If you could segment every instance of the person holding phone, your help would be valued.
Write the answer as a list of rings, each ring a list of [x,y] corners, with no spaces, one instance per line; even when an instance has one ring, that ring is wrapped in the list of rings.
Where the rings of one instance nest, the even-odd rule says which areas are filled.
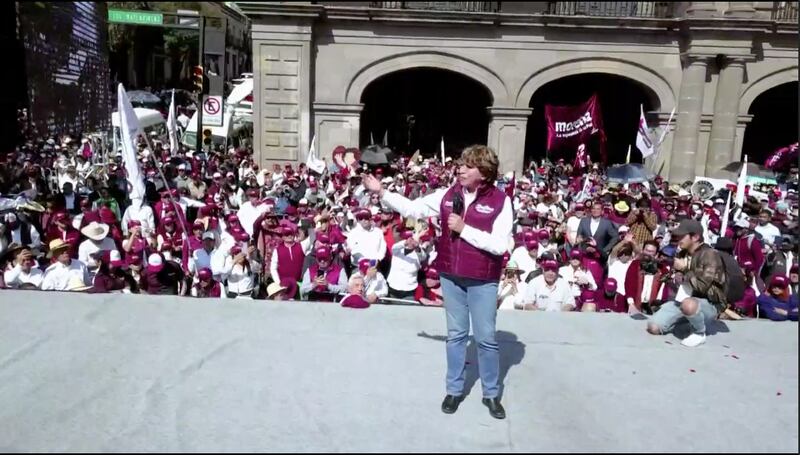
[[[299,289],[302,297],[307,300],[324,301],[334,301],[337,294],[343,293],[347,290],[348,278],[344,268],[334,262],[331,249],[327,246],[323,246],[315,250],[315,255],[316,261],[309,266],[303,275],[302,281]]]
[[[497,290],[503,267],[503,254],[507,252],[512,233],[513,215],[510,198],[493,184],[497,181],[499,161],[494,151],[485,145],[473,145],[463,150],[458,168],[457,182],[448,188],[441,188],[426,196],[412,201],[399,194],[385,191],[381,183],[375,176],[366,175],[363,181],[366,189],[381,196],[382,202],[405,217],[420,219],[438,216],[442,221],[442,231],[437,243],[437,256],[433,265],[440,273],[448,331],[446,346],[447,358],[446,395],[441,407],[443,413],[454,413],[464,397],[466,355],[471,319],[475,342],[478,347],[478,361],[484,402],[492,417],[503,419],[506,414],[499,397],[499,347],[495,337]]]
[[[383,275],[378,269],[378,261],[374,259],[370,259],[362,258],[358,263],[359,273],[364,277],[365,297],[370,304],[376,303],[379,299],[388,295],[389,287]]]

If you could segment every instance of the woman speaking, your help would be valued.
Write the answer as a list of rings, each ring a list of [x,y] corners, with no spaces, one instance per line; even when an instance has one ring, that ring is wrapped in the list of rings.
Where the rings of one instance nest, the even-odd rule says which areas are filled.
[[[474,144],[463,151],[459,164],[457,183],[412,202],[399,194],[384,191],[380,182],[373,176],[366,176],[363,181],[367,190],[380,194],[383,202],[403,216],[417,219],[438,216],[441,220],[442,233],[436,244],[437,255],[434,266],[440,271],[448,333],[446,344],[447,361],[446,396],[442,404],[442,412],[454,414],[464,397],[466,355],[471,316],[474,337],[478,347],[478,362],[483,394],[483,401],[494,418],[502,419],[506,415],[499,398],[499,353],[495,335],[497,304],[497,289],[502,270],[503,254],[507,251],[512,230],[513,214],[510,201],[506,194],[495,186],[498,170],[498,157],[489,147]]]

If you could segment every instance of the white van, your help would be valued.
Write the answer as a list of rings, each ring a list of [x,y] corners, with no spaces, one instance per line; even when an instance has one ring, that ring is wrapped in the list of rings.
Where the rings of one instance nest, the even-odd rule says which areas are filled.
[[[144,108],[133,108],[134,112],[137,117],[141,130],[147,135],[154,131],[160,136],[166,136],[167,132],[167,125],[165,120],[160,112],[156,110]],[[112,115],[113,142],[114,150],[118,150],[120,146],[120,136],[119,132],[120,126],[120,117],[118,112],[113,112]]]

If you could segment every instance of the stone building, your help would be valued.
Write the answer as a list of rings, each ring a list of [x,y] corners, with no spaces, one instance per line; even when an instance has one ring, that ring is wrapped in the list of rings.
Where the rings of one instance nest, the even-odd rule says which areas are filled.
[[[438,153],[439,136],[444,137],[449,153],[472,141],[489,143],[499,154],[502,171],[520,169],[531,159],[543,156],[543,105],[578,103],[598,91],[607,129],[610,162],[623,162],[627,146],[634,143],[641,103],[651,129],[663,130],[673,108],[677,113],[653,166],[671,180],[690,180],[696,175],[729,176],[720,168],[747,153],[756,162],[776,147],[797,141],[798,26],[795,2],[235,2],[252,21],[253,68],[255,83],[254,124],[256,152],[262,162],[303,160],[314,133],[323,158],[337,145],[365,146],[388,135],[390,145],[400,149],[420,148],[423,154]]]

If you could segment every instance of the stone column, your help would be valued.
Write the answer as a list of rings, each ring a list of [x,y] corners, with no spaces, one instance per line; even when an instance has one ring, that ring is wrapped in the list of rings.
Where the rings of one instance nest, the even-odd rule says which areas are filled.
[[[719,16],[718,11],[716,7],[715,2],[711,1],[712,2],[691,2],[688,7],[686,11],[686,16],[691,17],[710,17]]]
[[[319,156],[330,163],[332,158],[332,152],[335,147],[341,145],[347,148],[354,147],[359,147],[360,114],[363,109],[364,104],[344,104],[314,103],[314,130],[316,135],[319,152]]]
[[[754,6],[754,2],[750,1],[733,1],[729,3],[729,8],[725,11],[724,16],[728,17],[745,18],[750,18],[756,16],[756,10]]]
[[[714,108],[714,116],[712,122],[706,165],[707,175],[711,177],[723,176],[721,168],[733,161],[738,161],[738,157],[734,156],[741,90],[745,69],[745,62],[741,59],[727,59],[724,66],[720,71],[715,97]]]
[[[310,119],[311,67],[311,50],[312,28],[309,21],[299,18],[297,22],[287,21],[253,24],[252,31],[254,90],[253,116],[254,120],[254,157],[262,167],[274,163],[296,162],[304,158],[309,146],[311,127]]]
[[[694,179],[695,173],[695,161],[697,157],[699,128],[701,120],[708,60],[707,56],[686,56],[679,96],[675,136],[673,142],[672,153],[670,164],[669,180],[681,181]]]
[[[522,171],[524,163],[525,142],[528,118],[533,109],[528,108],[520,108],[491,106],[487,109],[491,117],[489,127],[487,145],[497,153],[499,161],[499,170],[501,174],[510,171]]]

